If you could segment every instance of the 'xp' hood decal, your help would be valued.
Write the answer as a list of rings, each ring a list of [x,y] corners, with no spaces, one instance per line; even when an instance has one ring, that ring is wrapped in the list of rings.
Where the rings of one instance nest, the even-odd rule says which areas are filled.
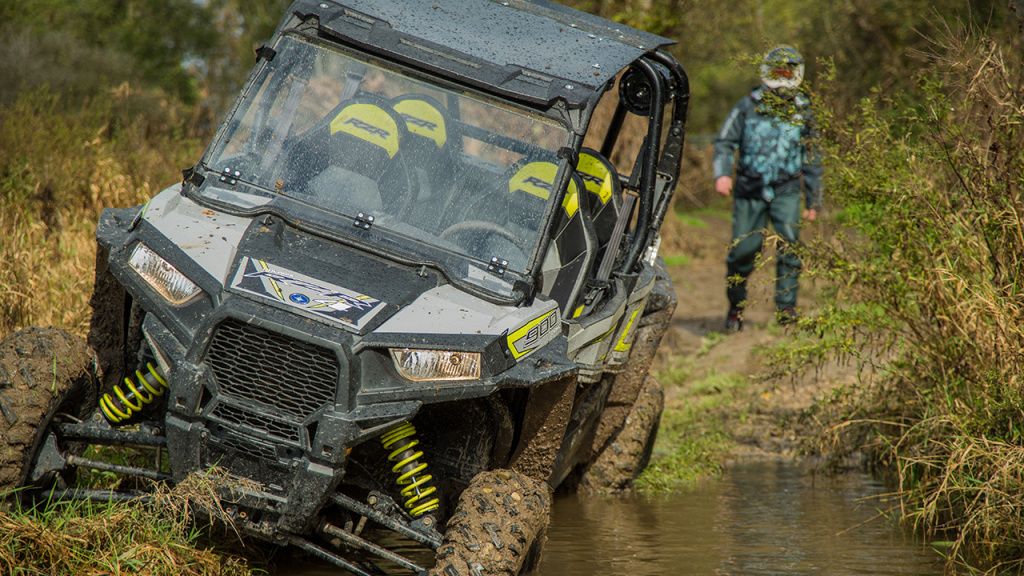
[[[318,317],[361,329],[386,306],[385,302],[357,292],[327,283],[261,260],[244,257],[231,284],[232,288],[278,302]]]

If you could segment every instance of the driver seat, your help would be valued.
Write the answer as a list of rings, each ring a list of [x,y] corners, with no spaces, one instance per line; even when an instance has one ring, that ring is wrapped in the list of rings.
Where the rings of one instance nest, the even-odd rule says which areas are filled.
[[[589,216],[589,202],[583,183],[575,172],[570,180],[561,207],[554,219],[553,234],[542,264],[543,292],[559,304],[563,319],[573,317],[573,306],[585,285],[596,258],[597,240],[594,228]],[[517,210],[514,204],[528,202],[546,202],[553,188],[558,169],[557,163],[536,160],[520,167],[508,182],[513,206],[510,212],[510,220],[515,224],[517,215],[539,213],[534,210]],[[526,223],[535,235],[540,222]]]
[[[367,98],[359,98],[340,104],[327,126],[328,137],[323,144],[325,167],[307,184],[307,190],[325,206],[353,215],[359,212],[378,214],[382,212],[397,213],[397,208],[388,209],[390,203],[399,202],[406,194],[414,194],[402,158],[401,146],[406,137],[405,126],[399,122],[395,113],[386,102]]]
[[[440,225],[443,213],[450,200],[447,196],[451,193],[454,183],[459,177],[457,172],[458,164],[455,159],[453,140],[457,140],[458,136],[444,106],[432,97],[422,94],[408,94],[391,99],[393,109],[404,123],[409,137],[404,143],[405,159],[417,178],[419,188],[415,210],[410,215],[416,225],[424,229],[435,229]]]

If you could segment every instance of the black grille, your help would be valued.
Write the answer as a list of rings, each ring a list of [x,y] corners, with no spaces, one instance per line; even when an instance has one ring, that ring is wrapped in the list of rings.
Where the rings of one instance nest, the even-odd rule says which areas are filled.
[[[222,322],[215,330],[206,359],[223,394],[230,396],[258,401],[275,410],[304,420],[326,404],[333,403],[340,370],[337,358],[332,351],[231,319]]]
[[[256,442],[231,435],[225,435],[217,440],[223,447],[228,449],[232,452],[245,457],[250,457],[255,456],[270,461],[276,461],[277,457],[275,450],[272,446],[258,442]],[[229,465],[227,469],[232,470],[237,467]]]
[[[211,415],[226,422],[239,425],[275,437],[296,443],[300,441],[299,428],[295,426],[221,402],[214,409]]]

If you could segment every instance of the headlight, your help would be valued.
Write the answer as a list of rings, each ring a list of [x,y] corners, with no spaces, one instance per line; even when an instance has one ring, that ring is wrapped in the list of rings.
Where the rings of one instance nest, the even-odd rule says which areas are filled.
[[[480,379],[480,353],[466,352],[405,349],[390,349],[397,371],[405,378],[412,381],[443,380],[463,380]]]
[[[129,266],[139,274],[147,283],[173,305],[179,305],[183,304],[199,294],[200,290],[194,283],[170,264],[146,246],[139,242],[134,249],[129,260]]]

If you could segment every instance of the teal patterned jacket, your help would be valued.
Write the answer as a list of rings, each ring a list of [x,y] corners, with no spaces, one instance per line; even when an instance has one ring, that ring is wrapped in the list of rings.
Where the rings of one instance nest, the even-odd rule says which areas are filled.
[[[819,157],[807,145],[816,136],[809,98],[800,92],[793,96],[789,110],[779,113],[769,113],[764,98],[765,87],[758,87],[740,101],[731,111],[715,141],[714,166],[714,178],[732,175],[736,152],[739,152],[734,193],[739,198],[760,198],[770,202],[776,195],[799,190],[801,177],[803,181],[807,207],[818,209],[822,203],[821,183],[823,171]]]

